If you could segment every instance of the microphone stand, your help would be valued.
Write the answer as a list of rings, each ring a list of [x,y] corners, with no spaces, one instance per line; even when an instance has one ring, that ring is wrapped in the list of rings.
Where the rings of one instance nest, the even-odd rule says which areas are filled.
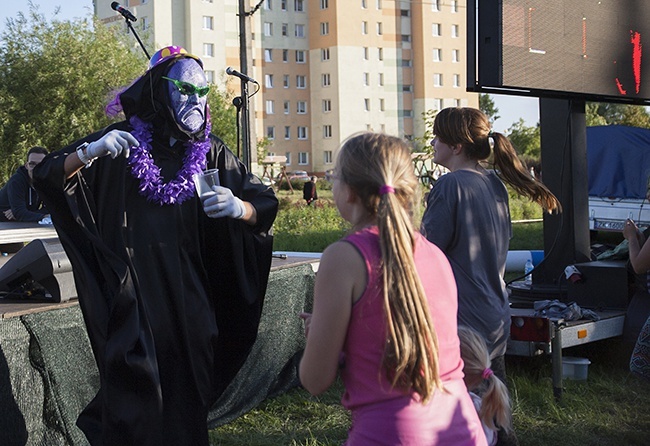
[[[151,58],[144,45],[132,25],[130,20],[126,17],[124,17],[125,19],[126,24],[133,34],[144,52],[148,60],[152,59]]]
[[[236,124],[237,146],[237,157],[241,159],[241,155],[240,148],[241,144],[240,140],[240,136],[241,124],[240,125],[242,102],[242,98],[240,96],[233,98],[232,102],[236,109]]]

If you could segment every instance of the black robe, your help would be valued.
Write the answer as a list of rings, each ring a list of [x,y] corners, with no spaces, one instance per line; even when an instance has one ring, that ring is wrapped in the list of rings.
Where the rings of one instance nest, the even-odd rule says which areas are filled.
[[[211,219],[206,216],[196,195],[181,204],[162,206],[148,202],[138,191],[139,181],[132,176],[125,156],[100,158],[67,180],[64,171],[65,157],[83,141],[94,141],[112,129],[131,130],[129,122],[121,122],[47,156],[34,172],[35,185],[50,212],[61,242],[72,264],[80,303],[100,375],[100,388],[97,395],[81,414],[77,423],[93,445],[208,445],[206,414],[244,362],[255,340],[271,263],[272,237],[269,233],[277,212],[277,200],[273,191],[250,173],[221,140],[211,135],[211,149],[207,154],[208,168],[220,168],[220,182],[237,196],[253,205],[257,212],[257,223],[253,226],[232,218]],[[169,148],[168,137],[154,138],[152,154],[166,182],[173,178],[181,166],[185,148],[180,142]]]

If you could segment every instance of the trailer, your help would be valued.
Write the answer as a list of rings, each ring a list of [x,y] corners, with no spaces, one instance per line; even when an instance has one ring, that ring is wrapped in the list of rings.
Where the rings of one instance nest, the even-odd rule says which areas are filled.
[[[597,231],[622,231],[626,219],[630,218],[643,228],[650,226],[650,206],[646,198],[650,177],[650,130],[641,128],[617,125],[587,127],[587,149],[589,204],[589,229]]]

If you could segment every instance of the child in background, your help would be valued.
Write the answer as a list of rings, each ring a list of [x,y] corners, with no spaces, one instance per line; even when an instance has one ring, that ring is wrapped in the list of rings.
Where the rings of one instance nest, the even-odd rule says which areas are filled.
[[[344,353],[345,363],[340,373],[346,389],[341,402],[353,415],[346,445],[426,446],[439,445],[486,445],[483,429],[464,382],[457,329],[457,291],[451,266],[442,251],[423,237],[413,225],[412,217],[419,187],[411,159],[411,149],[405,141],[385,134],[363,133],[347,139],[342,145],[333,177],[333,196],[340,214],[353,225],[351,234],[327,248],[321,258],[314,291],[313,315],[302,313],[307,340],[299,371],[301,385],[314,395],[322,393],[333,383],[339,370],[339,357]]]
[[[459,326],[458,331],[460,342],[461,356],[464,363],[464,379],[482,423],[489,446],[494,446],[497,442],[497,430],[502,429],[508,432],[511,430],[511,414],[509,397],[507,387],[490,369],[491,362],[485,341],[478,333],[469,327]],[[483,390],[481,397],[475,392],[479,389]]]

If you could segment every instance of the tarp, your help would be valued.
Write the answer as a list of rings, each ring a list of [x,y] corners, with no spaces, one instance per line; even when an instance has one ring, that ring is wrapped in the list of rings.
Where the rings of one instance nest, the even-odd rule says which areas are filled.
[[[641,128],[617,125],[587,127],[587,142],[588,180],[589,196],[610,198],[645,199],[650,173],[650,130]]]

